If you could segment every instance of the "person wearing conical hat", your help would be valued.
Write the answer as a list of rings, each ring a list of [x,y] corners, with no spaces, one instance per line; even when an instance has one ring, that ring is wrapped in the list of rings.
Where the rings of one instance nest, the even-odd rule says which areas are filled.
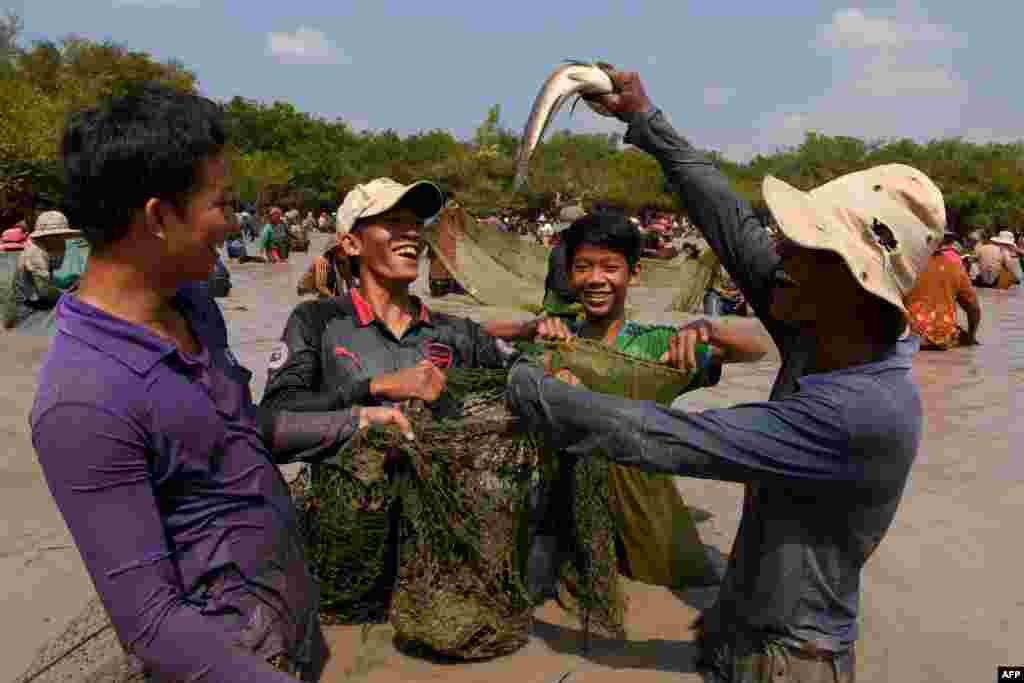
[[[77,283],[79,272],[63,278],[57,276],[63,262],[67,239],[81,235],[80,231],[71,228],[65,215],[58,211],[47,211],[40,214],[26,246],[19,256],[7,299],[3,307],[3,324],[6,329],[15,328],[36,313],[53,309],[63,293]]]
[[[1024,277],[1019,259],[1021,252],[1015,244],[1012,232],[1008,230],[1003,230],[978,246],[976,252],[979,270],[975,284],[981,287],[1004,289],[1020,284]]]
[[[766,178],[761,189],[782,236],[770,237],[751,207],[710,159],[684,140],[649,99],[637,73],[612,73],[616,93],[595,98],[629,126],[625,140],[658,159],[671,186],[778,346],[782,363],[770,400],[697,413],[597,394],[562,382],[527,364],[517,364],[509,376],[509,403],[527,424],[547,434],[551,447],[644,470],[742,483],[747,487],[739,529],[716,603],[703,613],[698,629],[699,665],[708,681],[737,683],[854,682],[862,569],[890,529],[921,440],[924,413],[911,362],[920,340],[908,333],[906,299],[942,239],[946,222],[943,194],[925,174],[906,165],[891,164],[845,175],[805,193],[776,178]],[[682,328],[672,339],[665,360],[683,369],[693,367],[695,345],[715,341],[715,327],[700,319]]]

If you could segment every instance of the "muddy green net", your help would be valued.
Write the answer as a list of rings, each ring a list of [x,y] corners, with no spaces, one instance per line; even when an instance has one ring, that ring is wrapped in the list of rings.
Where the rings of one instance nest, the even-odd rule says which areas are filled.
[[[397,587],[391,604],[390,621],[403,641],[439,653],[464,659],[482,659],[511,653],[526,644],[532,615],[532,599],[527,587],[526,564],[528,549],[528,494],[537,472],[539,446],[506,412],[503,405],[496,404],[483,413],[451,423],[420,425],[417,440],[427,444],[445,444],[438,448],[420,448],[407,460],[411,469],[400,480],[402,508],[400,558]]]
[[[559,603],[580,620],[585,634],[594,631],[611,637],[624,637],[626,605],[620,582],[614,507],[611,500],[611,466],[605,458],[590,456],[574,459],[563,454],[561,490],[566,492],[568,502],[565,511],[572,534],[567,540],[570,554],[562,569],[558,592]],[[546,344],[548,369],[552,372],[568,371],[584,385],[595,391],[636,399],[669,403],[689,386],[693,378],[692,374],[620,353],[597,341],[574,338],[566,341]]]
[[[492,225],[478,222],[461,207],[444,209],[444,217],[426,237],[433,258],[437,258],[474,301],[482,305],[523,309],[537,312],[544,297],[544,283],[548,266],[549,249],[530,238],[525,240],[516,234],[505,232]],[[718,269],[718,261],[709,248],[698,260],[682,256],[669,260],[641,258],[641,270],[635,287],[666,291],[667,296],[660,299],[660,308],[671,311],[698,312],[703,296]],[[454,254],[446,254],[440,245],[439,229],[450,230],[455,242]]]
[[[333,463],[318,466],[310,482],[292,488],[301,513],[314,571],[321,580],[321,612],[325,622],[372,623],[390,619],[405,646],[464,659],[488,658],[512,652],[527,642],[532,606],[525,573],[527,545],[527,496],[537,476],[539,445],[508,412],[504,401],[507,371],[450,369],[446,394],[433,407],[406,406],[417,438],[409,443],[393,430],[370,430]]]
[[[553,372],[567,370],[580,380],[582,384],[594,391],[639,400],[653,400],[667,405],[686,389],[693,380],[692,373],[680,371],[670,366],[641,359],[618,352],[597,341],[575,337],[565,341],[547,344],[549,369]]]

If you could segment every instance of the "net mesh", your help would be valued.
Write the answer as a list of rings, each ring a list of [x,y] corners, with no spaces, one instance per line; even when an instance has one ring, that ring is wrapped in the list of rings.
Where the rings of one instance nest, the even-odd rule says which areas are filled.
[[[549,369],[553,372],[568,370],[591,390],[638,400],[652,400],[668,405],[689,386],[693,378],[692,373],[681,371],[669,366],[644,360],[615,351],[601,342],[577,337],[568,340],[546,344]]]
[[[459,421],[457,425],[441,424],[418,428],[417,440],[445,444],[444,448],[421,450],[409,460],[412,470],[402,481],[402,541],[397,588],[392,602],[391,621],[399,637],[437,653],[467,659],[487,658],[511,653],[527,643],[532,607],[526,579],[528,492],[536,472],[539,450],[532,437],[519,429],[502,405],[494,405],[486,414]]]
[[[527,309],[535,312],[544,297],[544,282],[547,274],[549,249],[531,239],[523,239],[516,235],[477,221],[460,207],[447,207],[443,212],[435,230],[426,236],[433,257],[440,261],[473,300],[483,305]],[[696,259],[680,256],[670,260],[642,258],[640,274],[635,283],[637,287],[673,291],[665,310],[688,312],[699,310],[704,293],[717,271],[718,261],[711,250],[706,250],[701,258]],[[451,249],[442,249],[440,230],[448,231],[455,241],[454,258]]]

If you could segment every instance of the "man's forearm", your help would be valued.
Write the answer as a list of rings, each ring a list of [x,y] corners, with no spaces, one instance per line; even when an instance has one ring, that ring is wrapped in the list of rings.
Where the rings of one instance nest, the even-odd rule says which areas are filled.
[[[767,337],[751,330],[740,329],[739,325],[734,325],[715,323],[713,329],[713,333],[710,342],[716,347],[721,348],[723,352],[722,359],[723,363],[737,363],[756,362],[762,359],[767,353],[769,349],[769,342]]]
[[[358,428],[358,408],[327,412],[302,412],[276,411],[260,408],[258,421],[261,433],[271,452],[275,462],[282,463],[299,461],[316,462],[335,455],[349,445]]]
[[[690,413],[674,410],[649,401],[632,401],[619,397],[594,393],[553,379],[538,368],[523,363],[513,368],[509,378],[509,401],[511,409],[531,426],[552,438],[551,446],[579,455],[598,454],[622,465],[655,472],[744,483],[776,483],[783,480],[848,481],[863,475],[859,464],[840,455],[849,441],[834,406],[794,404],[788,411],[774,404],[751,404],[727,410]],[[813,450],[803,446],[810,438],[814,443]]]
[[[498,339],[511,340],[532,340],[537,332],[537,325],[540,318],[536,318],[530,320],[522,321],[504,320],[483,322],[481,326],[489,335]]]

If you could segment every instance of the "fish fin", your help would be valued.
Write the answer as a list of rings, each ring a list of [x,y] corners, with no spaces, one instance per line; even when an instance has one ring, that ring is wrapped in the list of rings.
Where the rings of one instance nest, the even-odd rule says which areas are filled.
[[[572,103],[570,110],[570,116],[573,116],[576,108],[580,101],[584,99],[583,94],[577,94],[575,98]]]
[[[580,60],[570,59],[564,59],[564,63],[572,65],[583,66],[593,66],[592,62]]]
[[[549,126],[563,107],[570,94],[566,93],[559,96],[555,101],[552,106],[544,123],[544,125],[538,138],[538,145],[543,141],[548,131]]]

